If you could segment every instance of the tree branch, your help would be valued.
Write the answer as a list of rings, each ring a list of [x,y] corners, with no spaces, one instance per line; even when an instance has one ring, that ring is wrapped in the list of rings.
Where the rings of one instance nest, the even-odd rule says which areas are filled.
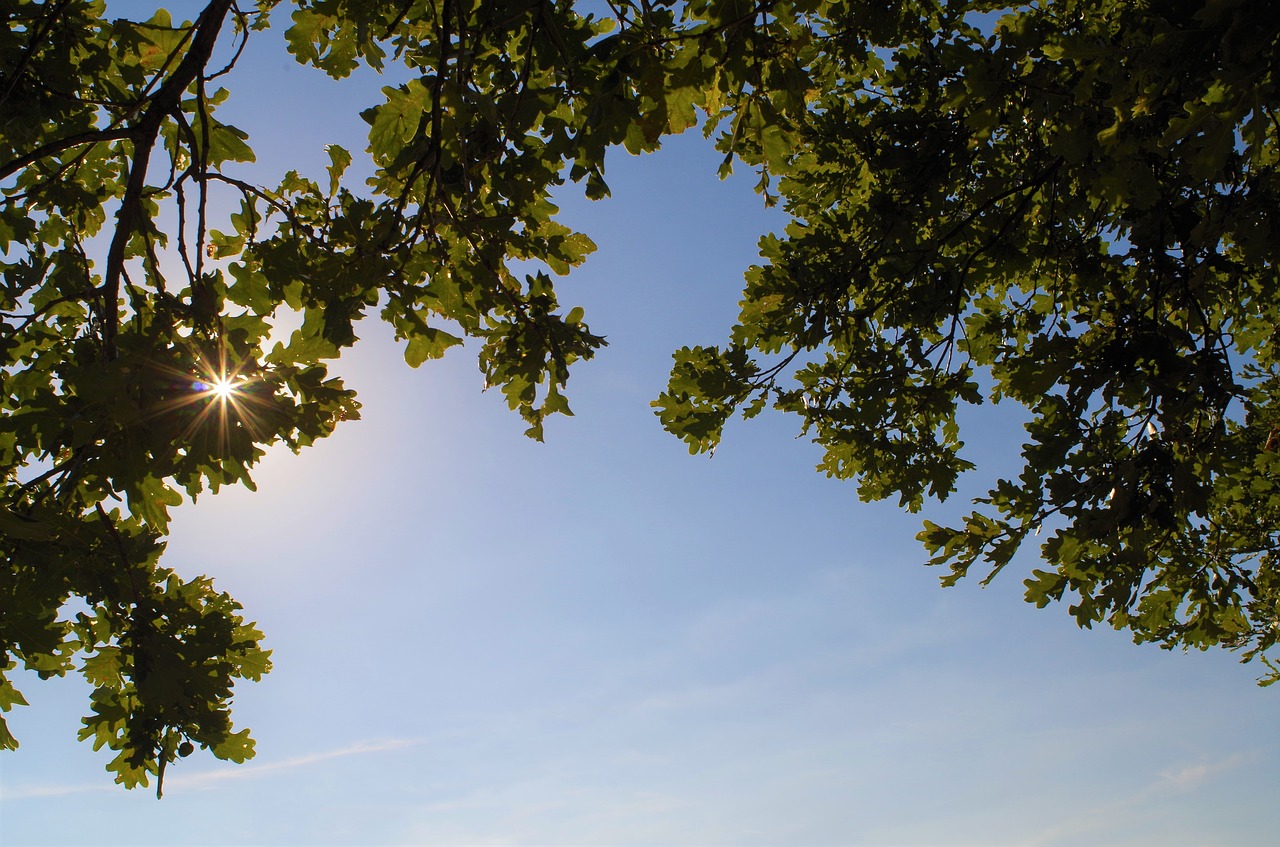
[[[0,180],[8,177],[39,160],[77,146],[131,138],[134,130],[122,127],[111,129],[97,130],[78,134],[53,141],[43,145],[35,150],[0,165]]]
[[[179,108],[182,94],[197,78],[208,62],[225,18],[234,0],[212,0],[198,18],[195,35],[190,48],[171,76],[158,89],[136,125],[130,128],[129,136],[135,143],[134,159],[130,164],[125,194],[118,212],[116,230],[108,251],[102,291],[101,311],[103,355],[108,359],[116,357],[115,340],[119,319],[117,304],[127,244],[138,224],[142,211],[147,165],[164,118]]]

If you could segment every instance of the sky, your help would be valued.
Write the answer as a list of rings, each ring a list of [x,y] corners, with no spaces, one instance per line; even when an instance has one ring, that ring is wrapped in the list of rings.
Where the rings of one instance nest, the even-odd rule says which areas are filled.
[[[696,456],[660,428],[648,404],[663,388],[674,348],[725,339],[758,238],[786,222],[752,193],[750,173],[720,183],[715,152],[692,134],[643,159],[618,152],[608,165],[613,198],[599,203],[564,197],[563,220],[593,237],[600,250],[559,286],[564,307],[579,305],[610,345],[569,380],[575,417],[551,420],[544,445],[529,440],[497,391],[485,393],[472,348],[410,370],[386,328],[369,319],[337,369],[360,394],[364,416],[300,455],[273,450],[254,474],[260,491],[228,490],[177,510],[165,563],[187,575],[209,573],[265,631],[276,669],[261,682],[237,687],[233,717],[257,738],[257,758],[237,767],[198,753],[170,768],[162,802],[150,790],[123,791],[103,769],[110,756],[74,739],[89,691],[81,679],[18,681],[30,704],[7,715],[22,748],[0,758],[0,842],[7,845],[436,844],[658,845],[1273,845],[1280,769],[1276,689],[1257,689],[1258,670],[1223,652],[1185,654],[1134,645],[1121,632],[1078,630],[1061,605],[1038,610],[1022,601],[1021,577],[1037,564],[1030,549],[985,590],[974,579],[944,590],[915,538],[922,516],[858,500],[854,486],[816,474],[817,448],[798,436],[795,421],[774,413],[731,426],[714,457]],[[359,112],[383,81],[364,76],[340,85],[293,63],[272,33],[252,42],[222,115],[249,131],[260,162],[243,173],[267,184],[286,167],[322,174],[325,142],[363,147]],[[1014,461],[1021,432],[1014,412],[985,408],[972,415],[969,454],[982,468],[969,493]],[[959,496],[923,515],[942,523],[966,511]]]

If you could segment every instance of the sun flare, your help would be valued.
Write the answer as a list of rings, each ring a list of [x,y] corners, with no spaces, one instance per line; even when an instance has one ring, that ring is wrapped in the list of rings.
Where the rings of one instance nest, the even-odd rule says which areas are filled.
[[[198,430],[210,426],[215,428],[219,438],[225,441],[234,431],[241,431],[257,441],[267,437],[266,431],[262,429],[259,414],[270,407],[270,391],[262,392],[260,377],[250,377],[224,362],[197,361],[197,366],[186,374],[189,391],[171,401],[165,408],[172,411],[185,407],[192,407],[194,414],[188,422],[184,438],[193,438]]]
[[[193,382],[191,387],[196,392],[210,395],[214,398],[224,402],[233,402],[239,395],[245,378],[226,375],[219,375],[203,379],[198,379]]]
[[[232,399],[237,393],[235,384],[226,378],[217,378],[209,383],[209,390],[219,399],[225,401]]]

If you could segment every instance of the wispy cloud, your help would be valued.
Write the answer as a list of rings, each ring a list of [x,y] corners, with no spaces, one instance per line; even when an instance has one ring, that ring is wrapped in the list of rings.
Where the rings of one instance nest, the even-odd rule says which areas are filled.
[[[1155,780],[1141,789],[1110,803],[1094,807],[1074,815],[1072,821],[1050,826],[1026,841],[1019,842],[1020,847],[1042,847],[1059,842],[1063,839],[1110,827],[1119,822],[1131,819],[1141,807],[1174,791],[1179,793],[1200,787],[1211,778],[1234,769],[1244,763],[1247,757],[1239,752],[1216,761],[1194,763],[1166,769],[1160,772]]]
[[[385,752],[414,746],[423,743],[424,739],[374,739],[354,743],[341,748],[257,764],[230,766],[200,773],[176,774],[171,771],[165,781],[166,793],[175,790],[197,790],[230,781],[255,778],[268,773],[304,768],[332,760],[352,756]],[[100,783],[67,785],[28,786],[14,791],[0,786],[0,802],[106,791],[119,790],[117,786],[104,780]]]
[[[335,759],[358,755],[385,752],[423,744],[423,739],[379,739],[358,742],[338,749],[310,754],[272,762],[230,767],[199,773],[172,776],[166,779],[166,789],[190,789],[201,788],[228,781],[255,778],[269,772],[299,769]]]
[[[1233,769],[1242,763],[1245,757],[1238,753],[1215,762],[1205,762],[1167,769],[1160,773],[1160,777],[1163,782],[1180,790],[1188,790],[1199,786],[1212,776]]]
[[[105,780],[101,783],[87,784],[29,786],[19,789],[12,789],[0,785],[0,802],[18,800],[51,797],[104,791],[117,790],[116,786],[112,783]]]

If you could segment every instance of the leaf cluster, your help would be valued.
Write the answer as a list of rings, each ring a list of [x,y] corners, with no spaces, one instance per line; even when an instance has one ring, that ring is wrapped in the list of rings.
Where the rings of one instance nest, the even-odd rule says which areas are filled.
[[[1242,647],[1247,661],[1280,638],[1276,395],[1277,245],[1280,24],[1274,4],[1232,0],[1155,4],[1097,1],[1026,4],[899,2],[869,21],[870,4],[826,8],[811,74],[824,80],[785,157],[759,160],[783,175],[778,188],[793,219],[783,236],[762,241],[764,264],[751,270],[729,346],[679,352],[669,388],[656,403],[663,424],[697,451],[713,448],[732,413],[755,414],[765,402],[795,415],[824,452],[820,471],[857,481],[863,498],[896,497],[912,511],[955,490],[959,475],[973,466],[962,453],[963,408],[984,401],[1017,403],[1028,416],[1019,475],[998,480],[959,527],[927,523],[920,537],[951,585],[978,564],[989,581],[1036,535],[1042,564],[1026,582],[1028,600],[1040,606],[1071,597],[1070,612],[1082,627],[1104,622],[1165,647]]]

